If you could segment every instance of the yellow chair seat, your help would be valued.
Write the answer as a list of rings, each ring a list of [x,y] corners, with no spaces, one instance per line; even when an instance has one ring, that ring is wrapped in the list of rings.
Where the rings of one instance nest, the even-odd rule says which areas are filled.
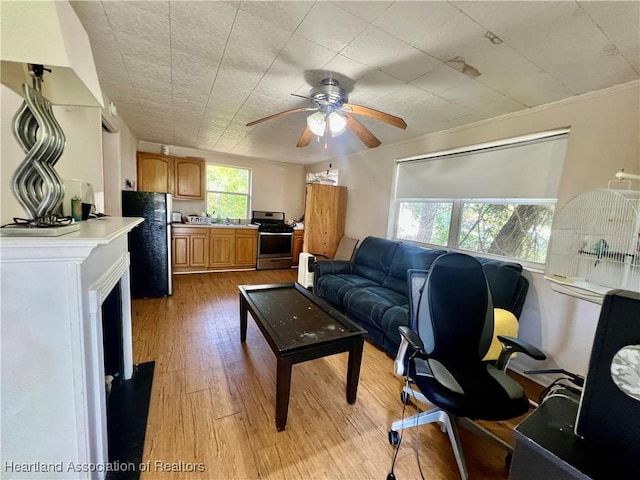
[[[514,314],[504,309],[496,308],[494,310],[494,332],[492,342],[489,350],[483,360],[486,361],[496,361],[502,351],[502,345],[497,338],[498,335],[517,337],[519,328],[519,324],[517,319]]]

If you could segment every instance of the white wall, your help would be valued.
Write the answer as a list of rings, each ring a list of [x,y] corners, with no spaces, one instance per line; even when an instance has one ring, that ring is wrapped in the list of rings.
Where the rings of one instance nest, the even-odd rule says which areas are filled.
[[[103,190],[101,122],[101,108],[94,107],[54,106],[53,112],[64,132],[66,139],[65,150],[55,167],[61,178],[77,178],[91,183],[97,194]],[[10,222],[13,217],[18,216],[24,217],[26,214],[11,192],[10,184],[12,175],[24,158],[25,154],[12,134],[12,120],[15,113],[22,103],[21,97],[3,85],[0,91],[1,144],[0,179],[0,220],[2,224]]]
[[[207,163],[236,166],[250,168],[252,172],[252,191],[251,210],[284,211],[287,219],[299,219],[304,212],[304,189],[305,175],[303,166],[245,157],[228,155],[190,148],[175,146],[169,146],[169,154],[181,157],[191,156],[204,158]],[[198,202],[179,200],[174,200],[174,210],[187,214],[200,212],[205,210],[205,201]],[[139,143],[139,150],[154,153],[159,153],[161,148],[160,144],[143,141]]]
[[[600,311],[599,305],[554,292],[541,273],[528,271],[524,273],[530,283],[526,301],[520,319],[520,328],[519,337],[543,349],[549,359],[545,362],[538,362],[521,355],[512,360],[510,367],[519,371],[561,367],[573,373],[586,374],[590,352]],[[546,383],[543,376],[537,380]]]
[[[63,154],[55,168],[63,179],[72,178],[80,179],[91,184],[95,193],[103,192],[102,144],[101,127],[101,108],[69,106],[54,107],[54,113],[66,136],[66,144]]]
[[[117,133],[103,133],[103,160],[105,203],[105,213],[114,216],[121,216],[121,191],[125,189],[125,180],[136,181],[136,162],[137,140],[120,116],[111,114],[109,110],[110,99],[103,93],[103,102],[105,106],[102,112],[102,119]]]
[[[120,152],[121,148],[120,139],[120,133],[113,133],[103,130],[102,133],[103,167],[104,197],[104,213],[113,216],[121,216],[121,191],[124,187],[121,184],[121,169]]]
[[[638,81],[519,112],[386,146],[344,158],[330,161],[339,169],[339,183],[349,188],[345,235],[361,238],[372,235],[386,238],[395,159],[565,127],[570,127],[568,146],[559,188],[558,209],[576,195],[594,188],[604,188],[616,172],[623,168],[630,173],[640,173],[640,149],[639,96],[640,84]],[[557,366],[579,373],[586,373],[591,346],[600,306],[552,292],[540,273],[530,273],[531,287],[521,319],[521,337],[541,347],[551,359],[545,364],[537,362],[535,368]],[[306,166],[306,172],[315,172],[328,168],[328,161]],[[519,357],[513,364],[524,366],[525,362]]]

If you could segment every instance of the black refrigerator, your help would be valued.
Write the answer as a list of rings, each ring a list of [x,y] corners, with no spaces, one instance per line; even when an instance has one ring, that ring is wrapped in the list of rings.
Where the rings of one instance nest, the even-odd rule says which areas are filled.
[[[128,243],[130,255],[130,282],[132,299],[172,295],[171,244],[172,195],[163,193],[127,191],[122,191],[122,213],[124,217],[143,217],[144,221],[128,233]]]

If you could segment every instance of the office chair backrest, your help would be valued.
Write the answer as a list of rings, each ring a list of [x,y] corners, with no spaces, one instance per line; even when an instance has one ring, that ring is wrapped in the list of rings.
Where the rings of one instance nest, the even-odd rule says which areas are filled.
[[[425,346],[426,354],[435,359],[450,359],[456,361],[481,361],[488,350],[492,339],[494,323],[492,301],[487,281],[480,262],[471,256],[459,253],[447,253],[437,258],[432,264],[427,276],[423,292],[418,305],[417,321],[418,333]]]
[[[409,304],[409,326],[413,331],[417,332],[417,315],[418,307],[423,290],[428,274],[427,270],[411,269],[407,271],[409,298],[408,296]]]

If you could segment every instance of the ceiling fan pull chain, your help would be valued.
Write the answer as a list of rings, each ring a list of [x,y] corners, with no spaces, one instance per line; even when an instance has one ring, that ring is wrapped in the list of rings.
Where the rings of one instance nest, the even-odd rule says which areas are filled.
[[[328,148],[329,126],[328,117],[327,119],[327,115],[325,112],[325,125],[324,140],[325,138],[324,149],[327,150]]]

